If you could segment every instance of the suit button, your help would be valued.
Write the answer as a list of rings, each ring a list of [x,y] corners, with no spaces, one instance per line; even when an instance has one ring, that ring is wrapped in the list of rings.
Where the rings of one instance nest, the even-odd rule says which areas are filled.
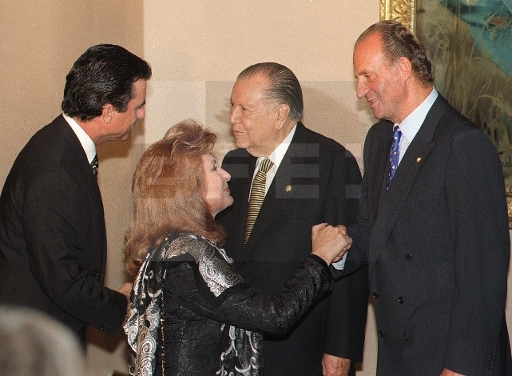
[[[374,299],[378,299],[380,296],[380,294],[376,292],[375,291],[372,295]]]
[[[401,295],[398,299],[398,302],[401,304],[403,304],[405,300]]]
[[[405,260],[407,261],[411,261],[412,259],[412,255],[410,254],[406,254],[405,256]]]
[[[409,340],[409,336],[408,338],[407,334],[403,334],[405,335],[403,337],[404,341],[408,341]]]
[[[98,270],[94,270],[91,272],[91,276],[96,278],[97,276],[98,278],[99,272]]]
[[[380,330],[378,332],[378,336],[380,337],[384,337],[384,333]]]
[[[111,328],[110,327],[102,326],[101,325],[100,330],[108,334],[109,333],[111,332]]]

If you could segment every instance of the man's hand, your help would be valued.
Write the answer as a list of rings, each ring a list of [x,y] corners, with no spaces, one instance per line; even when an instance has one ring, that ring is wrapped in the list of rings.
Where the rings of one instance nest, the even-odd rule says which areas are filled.
[[[347,376],[350,369],[351,359],[340,358],[329,354],[324,354],[322,361],[323,376]]]
[[[445,368],[444,370],[443,368],[443,371],[440,376],[465,376],[465,375],[457,373],[456,373]]]
[[[352,242],[352,239],[350,238],[339,229],[323,223],[312,227],[312,253],[322,258],[327,264],[331,264],[335,259],[338,260],[342,257]]]
[[[133,284],[128,282],[125,282],[122,287],[118,290],[118,292],[123,294],[126,298],[129,303],[129,299]]]
[[[352,238],[348,237],[346,227],[342,225],[337,225],[336,227],[340,232],[347,240],[347,244],[342,250],[342,251],[339,256],[334,259],[333,262],[337,262],[341,260],[343,256],[351,247],[353,242]]]

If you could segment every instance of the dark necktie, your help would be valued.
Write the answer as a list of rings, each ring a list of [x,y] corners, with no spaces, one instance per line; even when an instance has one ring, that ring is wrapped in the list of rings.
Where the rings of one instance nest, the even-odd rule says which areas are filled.
[[[249,201],[247,218],[243,245],[245,246],[249,237],[263,201],[265,197],[265,192],[266,178],[267,172],[273,167],[273,163],[270,159],[266,158],[261,163],[258,171],[252,183],[251,191]]]
[[[402,133],[400,130],[398,125],[396,125],[393,130],[393,139],[389,154],[390,166],[388,174],[387,182],[386,186],[387,190],[396,172],[399,162],[399,144]]]
[[[95,156],[91,162],[90,161],[90,165],[92,169],[95,176],[97,176],[98,172],[98,159],[96,154]]]

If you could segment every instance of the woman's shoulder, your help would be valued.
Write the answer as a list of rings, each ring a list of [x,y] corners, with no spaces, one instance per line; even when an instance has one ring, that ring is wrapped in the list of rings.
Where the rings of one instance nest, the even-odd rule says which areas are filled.
[[[232,266],[233,260],[226,255],[225,251],[216,245],[216,243],[200,235],[184,233],[171,233],[160,244],[158,253],[163,260],[168,261],[189,261],[197,263],[197,270],[208,287],[211,292],[217,297],[228,288],[245,281]]]
[[[229,264],[233,264],[233,260],[227,256],[225,252],[222,248],[218,247],[216,243],[200,235],[188,233],[174,232],[167,235],[152,252],[152,259],[161,261],[165,260],[169,260],[175,257],[188,254],[197,261],[214,257],[220,257]]]
[[[198,252],[210,246],[209,242],[203,236],[188,233],[176,232],[168,234],[158,245],[154,250],[151,258],[155,261],[169,261],[173,258],[189,254],[192,258],[197,259]]]

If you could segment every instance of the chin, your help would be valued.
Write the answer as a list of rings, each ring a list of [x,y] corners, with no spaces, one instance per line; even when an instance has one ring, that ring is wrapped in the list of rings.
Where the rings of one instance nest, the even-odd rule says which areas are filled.
[[[239,148],[247,148],[249,146],[248,142],[240,137],[235,136],[235,145]]]
[[[222,210],[224,210],[229,207],[233,204],[234,200],[230,197],[230,199],[226,204]]]

